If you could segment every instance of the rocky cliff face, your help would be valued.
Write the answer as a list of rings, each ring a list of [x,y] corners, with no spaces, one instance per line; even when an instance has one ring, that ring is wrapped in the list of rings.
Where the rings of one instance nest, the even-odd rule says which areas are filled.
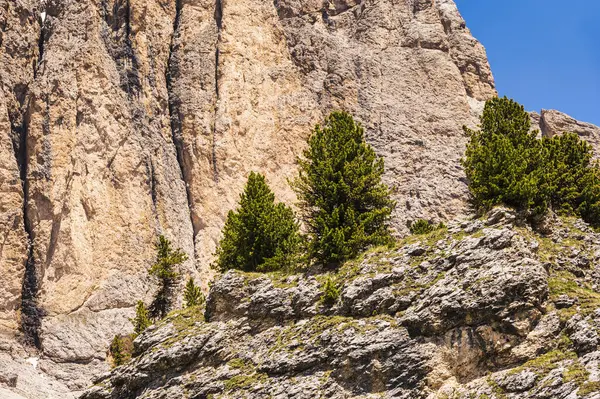
[[[228,210],[232,208],[250,170],[264,172],[280,201],[295,201],[286,180],[295,174],[295,162],[312,127],[331,110],[343,108],[354,113],[366,128],[367,139],[386,160],[386,179],[399,203],[393,226],[402,234],[407,222],[418,217],[449,219],[466,213],[465,181],[459,163],[465,142],[460,126],[475,125],[484,100],[497,94],[483,47],[472,37],[452,0],[360,1],[230,0],[0,0],[0,208],[0,364],[12,378],[0,382],[29,398],[46,397],[48,392],[78,392],[89,384],[92,377],[108,369],[105,346],[116,333],[128,333],[135,300],[151,298],[153,287],[146,274],[154,256],[153,241],[162,233],[191,256],[181,273],[198,277],[206,290],[213,275],[208,266]],[[547,116],[542,129],[558,133],[568,125],[587,137],[597,137],[597,131],[564,117]]]
[[[86,399],[149,398],[183,397],[190,398],[372,398],[376,397],[417,398],[598,398],[600,394],[598,331],[600,324],[600,269],[596,266],[600,237],[578,220],[558,219],[547,223],[541,236],[519,222],[513,213],[498,208],[485,219],[454,223],[423,238],[410,237],[395,249],[373,250],[358,261],[347,264],[332,276],[342,292],[333,306],[321,300],[325,274],[288,276],[229,273],[213,285],[204,315],[199,308],[174,314],[136,339],[134,361],[99,379],[81,398]]]

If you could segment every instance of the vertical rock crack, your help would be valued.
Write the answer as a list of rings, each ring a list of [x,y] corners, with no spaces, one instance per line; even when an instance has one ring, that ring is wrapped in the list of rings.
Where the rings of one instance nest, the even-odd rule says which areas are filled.
[[[222,1],[220,0],[216,0],[214,17],[217,29],[217,39],[215,47],[215,97],[214,114],[212,128],[212,155],[213,176],[214,182],[217,183],[219,179],[217,164],[216,145],[218,109],[220,97],[219,86],[219,72],[220,50],[222,23],[223,14]]]
[[[190,171],[186,167],[184,159],[184,144],[182,126],[182,122],[183,116],[180,111],[181,100],[176,93],[174,87],[174,81],[179,69],[179,61],[177,57],[177,36],[180,29],[182,9],[182,4],[181,0],[177,0],[176,5],[176,13],[174,23],[169,56],[166,73],[166,79],[168,99],[168,108],[172,138],[176,151],[176,156],[179,167],[182,180],[185,186],[189,215],[193,231],[194,253],[195,251],[195,238],[199,230],[199,226],[194,222],[193,213],[193,205],[189,182],[191,181]]]
[[[28,211],[29,205],[28,157],[27,138],[29,130],[28,124],[31,102],[29,86],[34,82],[30,82],[18,96],[19,102],[18,120],[11,116],[11,122],[14,140],[15,156],[22,186],[23,198],[22,208],[23,226],[27,239],[27,254],[23,279],[21,297],[21,327],[26,344],[32,345],[38,349],[42,349],[40,337],[41,320],[43,316],[43,310],[38,306],[39,275],[35,258],[34,243],[34,234]],[[47,6],[45,1],[40,1],[40,8],[35,10],[40,26],[39,36],[37,42],[38,54],[32,63],[32,75],[34,81],[38,77],[44,56],[45,46],[48,34],[46,20]]]

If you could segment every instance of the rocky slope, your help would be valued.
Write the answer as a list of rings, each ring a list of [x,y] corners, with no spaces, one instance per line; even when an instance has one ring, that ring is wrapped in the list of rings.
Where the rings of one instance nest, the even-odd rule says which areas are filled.
[[[367,139],[386,160],[386,177],[399,204],[393,223],[400,235],[406,232],[406,222],[419,217],[450,219],[464,214],[467,208],[465,179],[459,164],[465,141],[461,125],[475,126],[484,100],[497,94],[484,48],[472,37],[452,0],[308,0],[238,0],[0,0],[0,235],[0,365],[10,377],[0,382],[29,399],[80,392],[97,374],[107,370],[106,345],[116,333],[129,333],[135,300],[151,298],[153,287],[146,272],[153,259],[155,238],[162,233],[191,256],[181,273],[198,277],[206,290],[213,275],[208,266],[228,210],[234,207],[249,170],[264,172],[280,200],[295,201],[286,181],[295,173],[295,160],[312,128],[331,110],[341,108],[353,112],[366,127]],[[537,118],[545,135],[573,129],[596,144],[598,128],[549,112]]]
[[[394,249],[378,248],[330,275],[340,288],[339,298],[332,306],[321,299],[326,274],[278,275],[227,273],[212,286],[205,313],[200,308],[176,312],[135,340],[136,357],[128,364],[97,380],[81,399],[154,398],[365,398],[386,397],[409,398],[600,398],[600,299],[599,236],[579,221],[559,218],[545,223],[542,234],[535,233],[509,210],[497,209],[485,218],[454,223],[427,236],[407,238]]]

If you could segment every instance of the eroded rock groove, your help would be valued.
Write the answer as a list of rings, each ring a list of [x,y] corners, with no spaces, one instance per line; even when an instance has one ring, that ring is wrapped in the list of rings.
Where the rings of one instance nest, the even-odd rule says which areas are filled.
[[[103,17],[106,23],[107,30],[103,31],[103,38],[108,51],[111,56],[116,62],[120,75],[120,86],[130,97],[138,95],[141,89],[141,83],[139,73],[139,62],[135,53],[131,35],[132,35],[131,22],[131,5],[129,0],[115,0],[111,8],[107,0],[102,1],[102,9]]]
[[[219,178],[218,174],[216,150],[217,122],[220,95],[219,90],[219,73],[220,51],[221,34],[223,14],[222,1],[220,0],[216,0],[214,17],[217,29],[217,40],[215,48],[215,100],[212,137],[212,153],[213,175],[214,181],[218,182]]]
[[[24,337],[26,343],[34,346],[40,350],[41,344],[39,333],[41,322],[42,313],[37,303],[39,285],[36,264],[34,257],[34,244],[32,228],[29,221],[28,208],[28,201],[29,195],[27,175],[27,134],[28,128],[26,120],[24,120],[19,130],[19,144],[16,156],[21,182],[23,189],[23,219],[24,229],[28,240],[27,253],[27,260],[25,266],[25,274],[23,278],[21,301],[21,326]],[[30,105],[27,106],[26,114]]]
[[[22,214],[23,218],[23,226],[27,239],[27,254],[21,294],[21,327],[25,343],[41,349],[40,330],[43,312],[38,305],[38,293],[39,289],[38,272],[34,252],[34,235],[28,211],[29,205],[28,158],[27,137],[29,128],[28,122],[31,98],[28,85],[22,84],[12,89],[20,107],[11,113],[10,117],[13,134],[13,146],[23,192]],[[46,2],[42,1],[37,15],[40,26],[39,35],[37,42],[38,56],[31,64],[33,79],[35,80],[38,75],[43,58],[47,36],[46,24],[43,15],[47,12]]]
[[[176,5],[176,13],[173,25],[173,30],[166,73],[166,79],[168,99],[168,108],[172,138],[176,151],[177,161],[180,169],[181,177],[185,186],[188,208],[194,236],[194,239],[199,229],[192,216],[192,206],[193,206],[189,184],[191,180],[190,172],[185,164],[184,157],[184,146],[182,126],[182,122],[183,116],[180,111],[181,102],[173,87],[175,77],[178,73],[179,67],[179,61],[176,54],[177,48],[176,40],[180,27],[181,16],[183,7],[181,0],[177,0]],[[155,201],[155,192],[153,195],[153,201]]]

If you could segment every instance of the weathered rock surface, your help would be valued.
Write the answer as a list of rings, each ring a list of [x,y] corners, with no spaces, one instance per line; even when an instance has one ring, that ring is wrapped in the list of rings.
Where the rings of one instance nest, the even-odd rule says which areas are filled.
[[[24,155],[23,141],[25,132],[24,119],[28,102],[27,93],[28,87],[33,81],[39,55],[39,50],[37,45],[41,28],[38,13],[39,2],[34,0],[21,1],[1,0],[0,5],[0,24],[3,28],[0,34],[0,234],[2,243],[0,247],[0,335],[14,335],[18,326],[17,310],[21,307],[23,282],[28,254],[28,238],[23,211],[25,198],[23,181]]]
[[[368,140],[386,160],[388,181],[395,189],[400,206],[396,216],[396,227],[404,232],[406,221],[420,216],[443,218],[461,214],[465,209],[466,192],[458,164],[465,141],[460,128],[464,124],[475,124],[478,103],[495,95],[494,83],[483,48],[469,33],[452,1],[423,1],[406,3],[346,1],[324,3],[320,1],[275,1],[274,5],[253,0],[234,1],[211,2],[183,1],[176,27],[170,73],[174,131],[187,184],[199,263],[205,266],[215,248],[227,211],[235,206],[249,170],[264,172],[279,198],[289,202],[295,201],[287,181],[295,172],[294,162],[314,124],[333,108],[350,110],[365,124]]]
[[[539,130],[541,135],[545,137],[553,137],[568,132],[575,133],[592,145],[596,158],[600,152],[600,127],[594,125],[589,123],[579,121],[562,112],[555,110],[542,110],[541,113],[534,112],[530,112],[532,130]]]
[[[60,1],[47,4],[42,47],[43,54],[36,78],[29,92],[30,100],[27,118],[26,157],[27,204],[26,215],[33,241],[32,261],[38,283],[37,307],[44,313],[38,335],[44,355],[39,366],[76,389],[85,383],[104,366],[106,342],[117,332],[128,332],[136,298],[147,299],[151,286],[146,275],[154,253],[152,245],[158,234],[163,233],[189,254],[193,254],[192,231],[183,181],[171,135],[169,117],[165,110],[168,100],[165,71],[168,63],[175,8],[152,2],[117,2],[110,8],[106,2],[82,1]],[[89,366],[87,373],[82,371],[74,374],[70,363]],[[183,274],[196,273],[191,260],[182,269]]]
[[[456,223],[422,238],[409,237],[396,249],[378,249],[330,274],[342,292],[334,305],[326,305],[321,299],[325,274],[297,275],[227,273],[213,284],[204,315],[201,309],[190,309],[174,314],[136,339],[134,360],[95,381],[95,385],[83,394],[82,399],[151,398],[179,397],[244,398],[312,398],[316,397],[349,398],[395,397],[402,398],[597,398],[600,393],[598,330],[600,326],[600,295],[594,287],[599,283],[598,255],[590,253],[600,242],[600,236],[576,221],[556,220],[549,235],[537,236],[529,227],[517,225],[515,215],[499,208],[486,219]],[[578,300],[579,305],[558,309],[553,303],[562,295]],[[575,266],[581,256],[592,257],[590,267]],[[560,238],[579,250],[570,254]]]
[[[386,178],[399,204],[393,224],[401,234],[414,218],[448,219],[465,214],[467,191],[459,162],[465,142],[461,125],[476,125],[483,101],[497,94],[483,46],[472,37],[452,0],[361,1],[231,0],[0,0],[0,235],[0,333],[7,344],[0,347],[2,367],[19,375],[14,391],[30,399],[81,391],[97,375],[107,370],[106,345],[116,333],[130,333],[133,307],[138,298],[148,302],[154,288],[146,272],[153,259],[156,236],[164,234],[191,257],[180,272],[197,277],[206,290],[212,277],[209,263],[228,210],[234,207],[249,170],[265,173],[279,200],[294,202],[287,180],[295,174],[295,160],[312,128],[331,110],[342,108],[354,113],[365,126],[367,139],[386,160]],[[490,303],[460,289],[456,297],[441,289],[435,301],[410,308],[414,298],[392,296],[396,275],[362,301],[364,287],[358,285],[339,306],[327,313],[360,318],[373,311],[389,314],[405,310],[404,328],[435,337],[472,316],[471,309],[483,307],[482,317],[505,320],[497,301],[505,300],[501,292],[484,292]],[[276,328],[283,320],[316,317],[320,283],[315,279],[299,283],[295,301],[278,305],[267,285],[263,296],[242,307],[219,299],[242,294],[225,290],[208,305],[215,317],[236,321],[244,311],[251,329]],[[539,264],[502,265],[519,277],[507,290],[523,290],[523,280],[539,281]],[[546,116],[546,124],[559,130],[575,122]],[[415,279],[435,280],[449,265],[435,265],[435,274],[414,275]],[[543,293],[530,290],[525,304],[516,307],[529,314],[529,301]],[[507,280],[498,270],[489,270],[484,278]],[[590,333],[580,333],[581,348],[589,346]],[[26,362],[27,358],[40,358],[35,369]],[[445,283],[454,285],[459,277],[449,274]],[[467,265],[483,261],[464,255]],[[20,341],[32,342],[38,348],[22,347]],[[384,376],[394,376],[397,371],[391,365]],[[453,313],[439,326],[440,314]]]
[[[464,142],[460,126],[474,123],[482,101],[496,94],[484,49],[470,34],[452,1],[369,2],[357,1],[289,1],[121,0],[0,1],[0,18],[3,23],[0,67],[4,97],[0,103],[1,185],[0,224],[4,237],[0,262],[0,322],[10,336],[22,325],[28,340],[38,344],[41,368],[76,390],[86,386],[91,376],[107,369],[105,347],[113,334],[129,332],[134,301],[149,298],[153,291],[146,271],[152,260],[156,235],[164,234],[191,256],[181,272],[198,276],[206,289],[212,274],[208,266],[227,212],[234,207],[249,170],[264,172],[280,200],[294,202],[288,182],[311,128],[332,109],[343,108],[353,112],[365,124],[368,139],[388,162],[386,180],[394,187],[400,206],[394,220],[398,230],[404,232],[406,221],[418,217],[446,218],[464,212],[466,191],[458,163]]]

